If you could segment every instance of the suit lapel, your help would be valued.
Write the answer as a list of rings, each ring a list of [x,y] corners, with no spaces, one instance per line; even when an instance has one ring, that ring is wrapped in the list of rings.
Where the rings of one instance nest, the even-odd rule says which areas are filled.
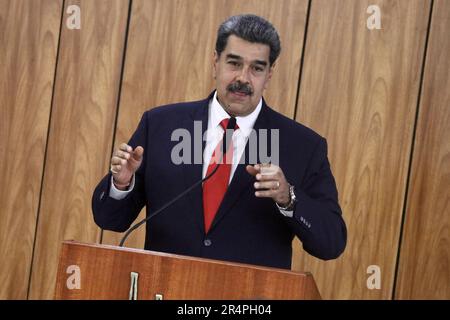
[[[245,157],[245,161],[240,161],[240,163],[237,167],[232,179],[212,224],[209,232],[211,232],[218,224],[231,210],[235,204],[248,190],[248,188],[253,188],[252,184],[255,179],[247,172],[245,167],[249,164],[250,157],[249,156],[249,144],[247,140],[245,150],[242,156]],[[263,99],[263,105],[253,128],[256,132],[258,138],[257,141],[259,141],[259,129],[268,129],[267,106]],[[259,164],[259,153],[257,156],[257,161]],[[270,143],[268,147],[270,152]]]
[[[214,91],[207,99],[200,102],[198,107],[194,109],[193,113],[191,115],[191,119],[186,119],[184,128],[185,128],[191,133],[191,142],[192,158],[193,164],[183,166],[183,173],[186,190],[195,183],[202,179],[203,161],[203,152],[206,143],[203,139],[203,135],[207,129],[208,123],[208,104],[214,93]],[[203,201],[202,185],[199,185],[190,192],[187,195],[191,202],[193,212],[191,213],[194,217],[195,222],[197,226],[202,233],[205,233],[204,224]],[[201,121],[201,135],[199,138],[194,131],[195,122],[200,123]],[[200,163],[196,163],[194,153],[199,151],[201,159]],[[195,143],[199,143],[199,141],[195,141],[195,139],[201,139],[201,150],[195,150]]]

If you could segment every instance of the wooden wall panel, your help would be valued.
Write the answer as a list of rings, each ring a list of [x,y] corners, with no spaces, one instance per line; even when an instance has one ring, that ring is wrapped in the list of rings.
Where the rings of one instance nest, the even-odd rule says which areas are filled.
[[[434,2],[425,68],[420,107],[413,159],[403,239],[400,254],[400,263],[397,287],[396,298],[403,299],[450,299],[450,116],[450,38],[448,32],[450,28],[450,1],[436,0]]]
[[[128,140],[144,110],[161,104],[204,98],[213,88],[211,65],[217,27],[229,15],[247,12],[263,15],[273,22],[281,33],[283,50],[266,98],[271,106],[293,118],[295,104],[308,0],[263,1],[151,0],[133,0],[124,82],[120,83],[129,0],[65,0],[65,7],[76,3],[81,6],[82,30],[68,30],[65,25],[68,14],[64,13],[53,108],[51,102],[63,0],[0,0],[0,141],[0,171],[4,173],[0,196],[0,299],[26,299],[32,270],[30,299],[52,298],[60,244],[63,239],[99,242],[99,231],[93,222],[90,202],[93,189],[109,167],[119,87],[122,91],[115,144]],[[313,272],[323,298],[391,298],[415,114],[431,0],[312,0],[303,72],[296,118],[328,138],[330,159],[337,182],[349,234],[347,251],[337,261],[324,262],[314,259],[298,248],[294,253],[293,268]],[[395,295],[398,299],[423,298],[450,299],[449,232],[450,119],[449,40],[450,3],[445,0],[435,0],[420,105]],[[370,31],[366,28],[367,7],[374,4],[381,7],[382,29]],[[381,266],[381,290],[369,290],[366,286],[368,265]],[[144,232],[144,227],[127,241],[126,246],[143,247]],[[117,244],[121,235],[104,232],[104,243]],[[46,144],[50,113],[51,120],[47,153]]]
[[[0,191],[0,299],[26,299],[32,256],[44,158],[50,111],[62,7],[62,0],[29,1],[25,0],[0,0],[0,106],[1,110],[0,123],[0,145],[2,181]]]
[[[311,257],[303,252],[295,251],[294,268],[311,271],[318,283],[319,289],[324,298],[391,299],[411,144],[430,5],[431,1],[417,0],[342,0],[338,1],[312,0],[308,31],[304,67],[301,83],[297,120],[313,128],[327,138],[329,143],[329,156],[338,186],[340,201],[348,228],[348,243],[345,253],[337,260],[325,262]],[[370,30],[365,26],[369,15],[366,11],[369,5],[378,5],[381,10],[381,30]],[[381,289],[368,290],[366,283],[368,277],[367,268],[372,265],[379,266],[381,271]]]
[[[266,17],[279,31],[283,49],[266,96],[269,105],[293,118],[296,99],[299,70],[308,0],[290,0],[278,1],[268,0],[234,1],[226,0],[215,1],[199,0],[167,1],[159,0],[133,0],[124,78],[115,145],[128,140],[135,129],[143,112],[152,107],[173,102],[204,99],[214,87],[212,75],[212,66],[217,28],[228,16],[241,13],[252,13]],[[145,227],[141,227],[127,241],[125,246],[143,248]],[[104,232],[104,243],[117,245],[122,235],[110,232]],[[138,220],[146,215],[142,212]]]
[[[81,7],[81,30],[66,29],[65,20],[62,30],[60,55],[58,63],[54,103],[52,114],[48,149],[42,193],[42,203],[40,211],[31,281],[30,298],[35,299],[53,298],[57,263],[61,242],[65,239],[74,239],[87,242],[98,242],[100,238],[100,230],[93,221],[91,207],[91,197],[94,188],[109,166],[109,161],[117,103],[129,5],[128,0],[65,1],[65,7],[75,4]]]

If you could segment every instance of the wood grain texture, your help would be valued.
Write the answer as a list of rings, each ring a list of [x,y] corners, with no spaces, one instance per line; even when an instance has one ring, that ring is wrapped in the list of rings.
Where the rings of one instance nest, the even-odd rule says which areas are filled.
[[[93,189],[109,166],[109,155],[111,148],[123,55],[123,51],[129,4],[127,0],[65,1],[65,7],[75,4],[81,7],[81,30],[71,30],[63,25],[49,140],[43,186],[32,273],[30,295],[30,299],[49,299],[53,297],[60,243],[65,239],[75,239],[90,242],[98,242],[100,238],[100,230],[93,221],[91,209],[91,200]],[[64,20],[70,15],[64,14]]]
[[[209,300],[234,299],[255,300],[278,299],[321,299],[311,274],[291,272],[281,269],[257,267],[249,265],[224,262],[208,259],[198,259],[184,256],[134,249],[129,249],[110,246],[89,245],[73,242],[63,242],[58,270],[55,294],[55,299],[129,299],[131,272],[138,273],[137,294],[137,300],[154,300],[156,294],[162,294],[165,300],[205,299]],[[68,266],[78,265],[80,274],[80,289],[75,290],[67,288],[67,280],[69,276],[66,271]]]
[[[50,111],[62,6],[62,0],[25,1],[0,0],[0,106],[1,110],[0,123],[0,145],[2,181],[0,189],[0,299],[26,299],[32,256],[44,158]]]
[[[400,263],[396,294],[396,299],[450,299],[450,72],[450,38],[448,34],[450,27],[450,2],[441,0],[435,0],[433,9],[424,76],[415,143],[403,238],[400,254]]]
[[[124,78],[115,145],[127,141],[135,129],[142,114],[147,109],[168,103],[204,99],[213,89],[212,66],[217,30],[220,24],[228,17],[235,14],[251,13],[263,16],[273,23],[279,32],[282,43],[282,51],[266,95],[269,105],[288,116],[293,118],[296,99],[300,60],[308,1],[304,0],[285,0],[281,1],[263,0],[242,1],[238,0],[222,0],[218,1],[196,0],[171,1],[155,0],[134,0],[131,18]],[[129,247],[143,248],[145,236],[145,227],[134,232],[125,245]],[[117,245],[123,235],[104,231],[103,243]],[[137,220],[145,218],[144,209]]]
[[[417,105],[419,86],[430,5],[430,1],[416,0],[385,1],[381,0],[346,0],[338,1],[316,0],[312,1],[298,110],[297,120],[309,126],[328,139],[329,157],[337,183],[341,204],[348,229],[348,239],[346,251],[338,260],[324,262],[312,257],[303,252],[295,251],[294,266],[295,270],[307,270],[313,273],[323,298],[358,299],[387,299],[391,298],[411,145],[414,117]],[[366,11],[369,5],[378,5],[381,10],[381,30],[370,30],[365,26],[369,15]],[[367,269],[372,264],[381,268],[381,289],[368,290],[367,285]]]

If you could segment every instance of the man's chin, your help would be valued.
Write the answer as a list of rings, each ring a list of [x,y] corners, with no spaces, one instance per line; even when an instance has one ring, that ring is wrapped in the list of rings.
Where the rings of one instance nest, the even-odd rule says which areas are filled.
[[[226,110],[230,115],[235,116],[245,116],[251,113],[254,109],[251,105],[250,103],[232,102],[227,106],[227,110]]]

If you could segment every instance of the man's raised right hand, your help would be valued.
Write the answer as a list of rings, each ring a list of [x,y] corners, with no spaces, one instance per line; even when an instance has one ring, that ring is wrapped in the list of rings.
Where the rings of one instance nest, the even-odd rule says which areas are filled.
[[[118,149],[114,152],[111,161],[111,173],[112,171],[114,185],[120,190],[126,190],[129,185],[134,174],[138,169],[142,162],[144,150],[141,146],[137,146],[133,151],[133,148],[125,143],[122,143]]]

